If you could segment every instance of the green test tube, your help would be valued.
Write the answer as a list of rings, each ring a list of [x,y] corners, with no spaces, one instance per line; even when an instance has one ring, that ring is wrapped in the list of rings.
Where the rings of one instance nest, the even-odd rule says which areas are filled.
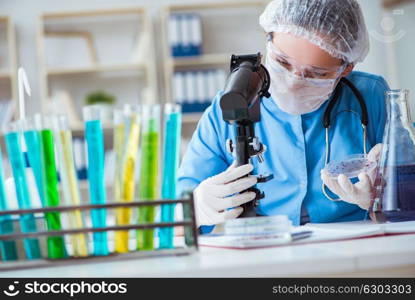
[[[41,136],[41,141],[43,149],[43,155],[46,189],[45,188],[46,196],[46,206],[48,207],[59,206],[60,202],[56,164],[55,157],[55,148],[53,132],[50,128],[52,128],[52,117],[48,117],[43,120],[43,127],[40,132]],[[67,256],[64,239],[63,236],[52,236],[47,238],[48,257],[52,259],[63,258]],[[47,212],[45,214],[46,222],[48,230],[61,230],[62,228],[60,214],[59,212]]]
[[[27,155],[29,162],[30,167],[32,168],[39,196],[43,207],[47,206],[46,205],[46,193],[45,188],[46,186],[43,156],[43,148],[41,140],[40,132],[42,119],[40,114],[35,114],[35,117],[28,118],[22,121],[24,131],[24,135],[25,141],[27,148]]]
[[[158,171],[159,149],[160,105],[143,105],[142,113],[143,119],[142,127],[141,150],[140,181],[139,179],[139,199],[145,201],[158,199]],[[150,250],[154,249],[154,229],[137,230],[137,250]],[[155,219],[155,206],[149,206],[147,207],[142,207],[138,209],[138,215],[139,223],[154,223]]]
[[[53,124],[54,136],[60,164],[60,177],[62,185],[63,197],[63,202],[67,205],[81,205],[81,195],[76,174],[72,143],[72,135],[69,124],[68,119],[65,115],[53,116]],[[77,257],[81,257],[88,256],[88,244],[87,235],[83,233],[78,233],[76,234],[71,234],[69,238],[72,246],[72,256]],[[81,210],[75,210],[68,212],[69,225],[71,229],[81,229],[85,227],[83,216]]]

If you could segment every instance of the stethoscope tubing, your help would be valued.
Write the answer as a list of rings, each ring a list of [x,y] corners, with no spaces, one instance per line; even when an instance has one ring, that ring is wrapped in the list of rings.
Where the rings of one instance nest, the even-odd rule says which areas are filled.
[[[353,83],[344,77],[342,77],[336,87],[333,96],[328,105],[323,115],[323,126],[325,129],[325,145],[326,143],[325,152],[325,163],[324,167],[326,167],[329,161],[330,152],[329,130],[331,123],[331,116],[333,109],[339,98],[343,87],[345,85],[349,87],[355,96],[361,108],[361,123],[363,131],[363,148],[364,154],[368,154],[367,153],[366,141],[367,137],[368,113],[366,104],[364,100],[363,96]],[[326,185],[322,182],[322,191],[325,196],[329,199],[333,201],[339,201],[342,199],[335,199],[329,196],[326,189]]]

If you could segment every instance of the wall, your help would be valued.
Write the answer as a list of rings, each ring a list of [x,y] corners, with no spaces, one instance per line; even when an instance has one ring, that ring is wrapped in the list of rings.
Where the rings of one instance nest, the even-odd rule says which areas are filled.
[[[371,46],[369,54],[365,62],[359,65],[358,69],[366,70],[384,76],[392,89],[405,88],[411,90],[410,101],[412,117],[415,122],[415,82],[414,77],[415,61],[413,56],[415,52],[415,4],[414,2],[401,5],[385,10],[381,6],[381,0],[360,0],[367,25],[369,33]]]
[[[415,94],[415,80],[414,78],[415,62],[414,56],[415,52],[415,2],[400,7],[403,13],[402,15],[394,15],[395,32],[402,32],[402,38],[398,39],[394,44],[394,48],[397,58],[397,74],[399,86],[403,88],[409,88]],[[413,115],[415,116],[415,109],[414,108]],[[414,104],[413,109],[415,106],[415,102]]]

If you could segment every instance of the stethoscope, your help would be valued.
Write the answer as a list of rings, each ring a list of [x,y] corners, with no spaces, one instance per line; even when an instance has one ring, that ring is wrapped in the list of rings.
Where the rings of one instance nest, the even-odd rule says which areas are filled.
[[[368,116],[367,107],[364,100],[363,96],[353,83],[344,77],[342,77],[336,87],[332,97],[324,113],[323,118],[323,126],[325,130],[325,168],[329,162],[330,152],[329,130],[331,123],[331,117],[332,111],[336,104],[339,99],[343,86],[348,86],[351,90],[359,103],[362,112],[361,116],[361,123],[363,131],[363,149],[365,156],[367,153],[367,148],[366,142],[367,134]],[[326,190],[326,187],[324,183],[322,183],[322,190],[324,195],[329,199],[333,201],[338,201],[342,199],[334,199],[329,196]],[[346,110],[347,112],[351,112],[359,115],[358,113],[352,110]]]

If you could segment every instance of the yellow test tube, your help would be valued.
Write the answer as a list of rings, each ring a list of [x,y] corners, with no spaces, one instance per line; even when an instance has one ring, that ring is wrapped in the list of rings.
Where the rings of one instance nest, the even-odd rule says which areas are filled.
[[[117,194],[116,199],[122,202],[131,202],[134,200],[135,190],[135,179],[137,155],[139,145],[140,127],[140,110],[138,106],[124,106],[124,122],[116,122],[114,136],[114,143],[120,143],[114,145],[116,154],[116,159],[120,164],[120,173],[116,174],[116,185],[120,185],[116,189],[115,193]],[[115,251],[119,253],[124,253],[129,251],[128,243],[129,243],[129,231],[115,231]],[[132,213],[132,208],[118,208],[116,211],[116,221],[117,225],[130,225]],[[123,149],[120,149],[120,145],[124,145]],[[119,115],[114,117],[119,120]]]
[[[123,109],[115,109],[114,112],[113,141],[113,146],[115,154],[115,169],[114,192],[114,198],[116,202],[121,202],[122,175],[122,169],[125,146],[126,127],[125,122],[125,115]]]
[[[65,203],[67,205],[81,205],[81,197],[75,168],[72,143],[72,135],[69,127],[67,118],[63,115],[54,116],[53,121],[53,126],[60,164],[60,175]],[[70,239],[72,246],[74,257],[81,257],[88,256],[87,238],[85,234],[80,233],[78,234],[71,234]],[[69,224],[72,229],[77,229],[84,228],[84,221],[80,210],[75,210],[68,213]]]

